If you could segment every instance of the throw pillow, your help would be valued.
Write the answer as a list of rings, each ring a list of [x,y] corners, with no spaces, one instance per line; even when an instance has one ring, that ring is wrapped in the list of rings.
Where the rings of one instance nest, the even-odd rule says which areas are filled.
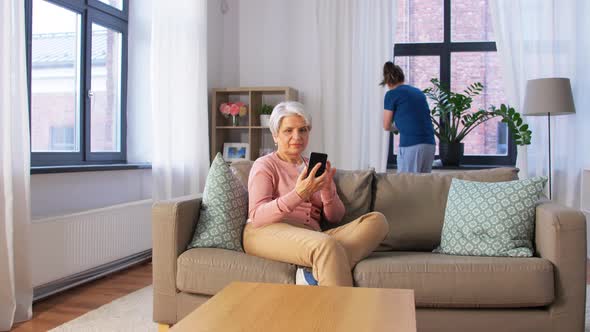
[[[199,219],[191,242],[188,247],[189,249],[195,247],[218,248],[243,251],[242,244],[242,231],[247,218],[248,208],[248,196],[247,192],[241,183],[232,173],[229,167],[223,159],[219,152],[215,158],[208,173],[202,200]]]
[[[440,246],[434,252],[457,255],[530,257],[534,254],[533,242],[536,205],[542,192],[547,179],[543,177],[536,177],[528,179],[507,182],[485,183],[453,179],[450,188],[446,208]]]

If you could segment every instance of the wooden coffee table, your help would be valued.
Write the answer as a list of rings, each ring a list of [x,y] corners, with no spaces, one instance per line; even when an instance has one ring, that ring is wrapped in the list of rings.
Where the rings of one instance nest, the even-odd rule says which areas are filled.
[[[172,327],[169,331],[279,331],[283,332],[296,331],[341,332],[352,331],[356,332],[369,331],[416,332],[415,302],[413,290],[341,287],[323,287],[262,283],[233,282],[209,300]]]

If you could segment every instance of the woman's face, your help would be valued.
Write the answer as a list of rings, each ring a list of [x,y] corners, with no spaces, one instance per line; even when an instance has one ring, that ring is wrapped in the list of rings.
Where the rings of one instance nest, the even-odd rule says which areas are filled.
[[[297,156],[301,154],[307,147],[309,136],[309,129],[303,117],[296,115],[286,116],[281,120],[277,136],[273,136],[275,142],[278,146],[278,152],[283,154]]]

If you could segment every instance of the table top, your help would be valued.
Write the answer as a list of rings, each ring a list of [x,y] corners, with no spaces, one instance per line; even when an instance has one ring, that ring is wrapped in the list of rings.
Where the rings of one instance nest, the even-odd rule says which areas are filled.
[[[345,287],[302,286],[294,285],[263,283],[233,282],[171,328],[171,331],[274,331],[288,332],[293,331],[343,332],[352,331],[356,332],[367,331],[416,332],[415,303],[413,290]]]

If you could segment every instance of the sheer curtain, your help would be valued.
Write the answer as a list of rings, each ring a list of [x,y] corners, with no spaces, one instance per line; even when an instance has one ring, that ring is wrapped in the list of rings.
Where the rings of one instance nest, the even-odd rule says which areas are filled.
[[[29,135],[25,41],[25,15],[23,2],[19,0],[5,0],[0,2],[0,176],[0,331],[10,330],[13,323],[30,319],[32,312],[32,287],[28,240],[28,235],[30,220],[30,160]]]
[[[589,11],[588,0],[497,0],[490,3],[498,51],[501,59],[505,87],[510,103],[522,111],[526,81],[530,79],[549,77],[563,77],[570,78],[576,107],[576,115],[551,116],[552,165],[553,171],[553,199],[568,206],[579,207],[581,168],[589,166],[590,158],[587,146],[590,138],[588,134],[590,125],[589,102],[589,67],[590,51],[588,37],[590,30],[585,16]],[[532,145],[518,150],[517,166],[521,169],[520,176],[524,177],[548,174],[548,154],[547,119],[543,117],[530,117],[526,119],[533,133]]]
[[[208,107],[207,94],[207,0],[180,0],[178,1],[153,1],[152,8],[151,70],[151,84],[153,143],[152,171],[154,200],[165,199],[190,194],[200,193],[203,189],[209,165]]]
[[[395,18],[396,0],[322,0],[317,2],[317,16],[319,40],[321,101],[320,106],[322,117],[321,131],[326,152],[333,163],[344,169],[357,169],[373,167],[380,172],[385,171],[387,161],[388,135],[382,128],[383,97],[385,90],[377,85],[382,80],[382,67],[385,62],[392,59]]]

